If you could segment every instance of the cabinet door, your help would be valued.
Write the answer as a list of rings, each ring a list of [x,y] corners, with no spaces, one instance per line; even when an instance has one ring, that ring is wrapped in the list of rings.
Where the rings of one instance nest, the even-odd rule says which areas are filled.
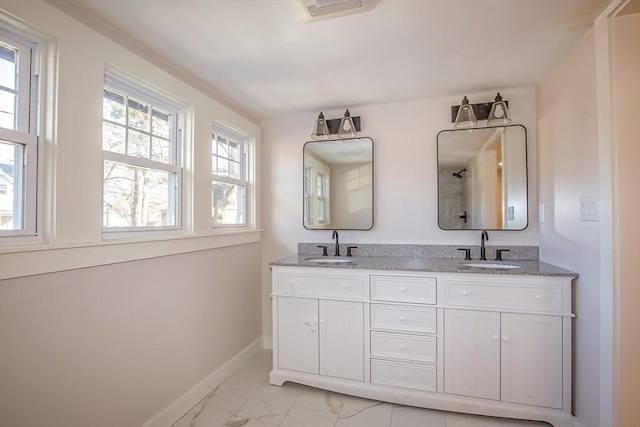
[[[363,303],[322,300],[319,302],[320,312],[319,318],[320,326],[320,374],[329,376],[362,381],[364,377],[364,334]]]
[[[319,371],[318,342],[318,300],[286,297],[278,297],[278,366],[282,369],[287,369],[317,374]]]
[[[444,372],[445,392],[460,395],[498,400],[500,399],[500,313],[478,311],[446,309],[444,330],[445,342],[445,368]]]
[[[502,334],[502,360],[501,393],[503,401],[562,409],[562,318],[540,315],[510,314],[503,313],[501,329]]]

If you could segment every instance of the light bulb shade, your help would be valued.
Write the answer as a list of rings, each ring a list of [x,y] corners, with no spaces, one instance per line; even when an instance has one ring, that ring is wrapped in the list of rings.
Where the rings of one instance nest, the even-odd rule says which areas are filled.
[[[338,131],[338,138],[352,138],[356,137],[356,129],[353,120],[350,115],[348,109],[347,109],[343,118],[341,119]]]
[[[493,104],[492,104],[487,121],[487,125],[503,125],[507,124],[512,121],[506,103],[502,99],[499,92],[498,93]]]
[[[329,139],[330,135],[329,129],[326,121],[322,112],[321,112],[316,121],[314,127],[313,131],[310,137],[315,140],[325,140]]]
[[[465,96],[459,109],[456,118],[454,126],[456,128],[463,128],[476,126],[478,122],[475,113],[466,96]]]

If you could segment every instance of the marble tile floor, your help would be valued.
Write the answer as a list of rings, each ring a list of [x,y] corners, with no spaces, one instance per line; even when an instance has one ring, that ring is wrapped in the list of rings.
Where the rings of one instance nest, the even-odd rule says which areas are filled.
[[[476,416],[411,407],[370,400],[326,391],[296,384],[286,383],[281,387],[269,385],[268,376],[272,366],[271,351],[265,349],[245,364],[193,408],[178,420],[172,427],[377,427],[550,427],[548,423]]]

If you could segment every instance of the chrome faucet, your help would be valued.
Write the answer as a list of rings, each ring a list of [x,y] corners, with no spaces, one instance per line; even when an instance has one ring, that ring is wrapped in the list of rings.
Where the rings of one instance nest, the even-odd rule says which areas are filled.
[[[334,255],[336,256],[340,256],[339,242],[339,238],[338,231],[336,230],[334,230],[332,235],[332,239],[335,239],[335,251]]]
[[[481,239],[480,256],[479,260],[486,260],[485,240],[489,240],[488,234],[486,230],[481,231]]]

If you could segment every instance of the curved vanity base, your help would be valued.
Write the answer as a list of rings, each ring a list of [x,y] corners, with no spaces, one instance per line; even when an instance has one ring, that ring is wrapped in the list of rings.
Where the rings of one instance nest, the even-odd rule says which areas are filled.
[[[472,398],[443,393],[423,391],[364,382],[332,378],[299,372],[283,370],[273,370],[270,374],[270,385],[282,386],[287,381],[354,396],[398,404],[445,411],[487,416],[539,421],[550,423],[555,427],[573,427],[573,415],[559,410],[481,399]]]

